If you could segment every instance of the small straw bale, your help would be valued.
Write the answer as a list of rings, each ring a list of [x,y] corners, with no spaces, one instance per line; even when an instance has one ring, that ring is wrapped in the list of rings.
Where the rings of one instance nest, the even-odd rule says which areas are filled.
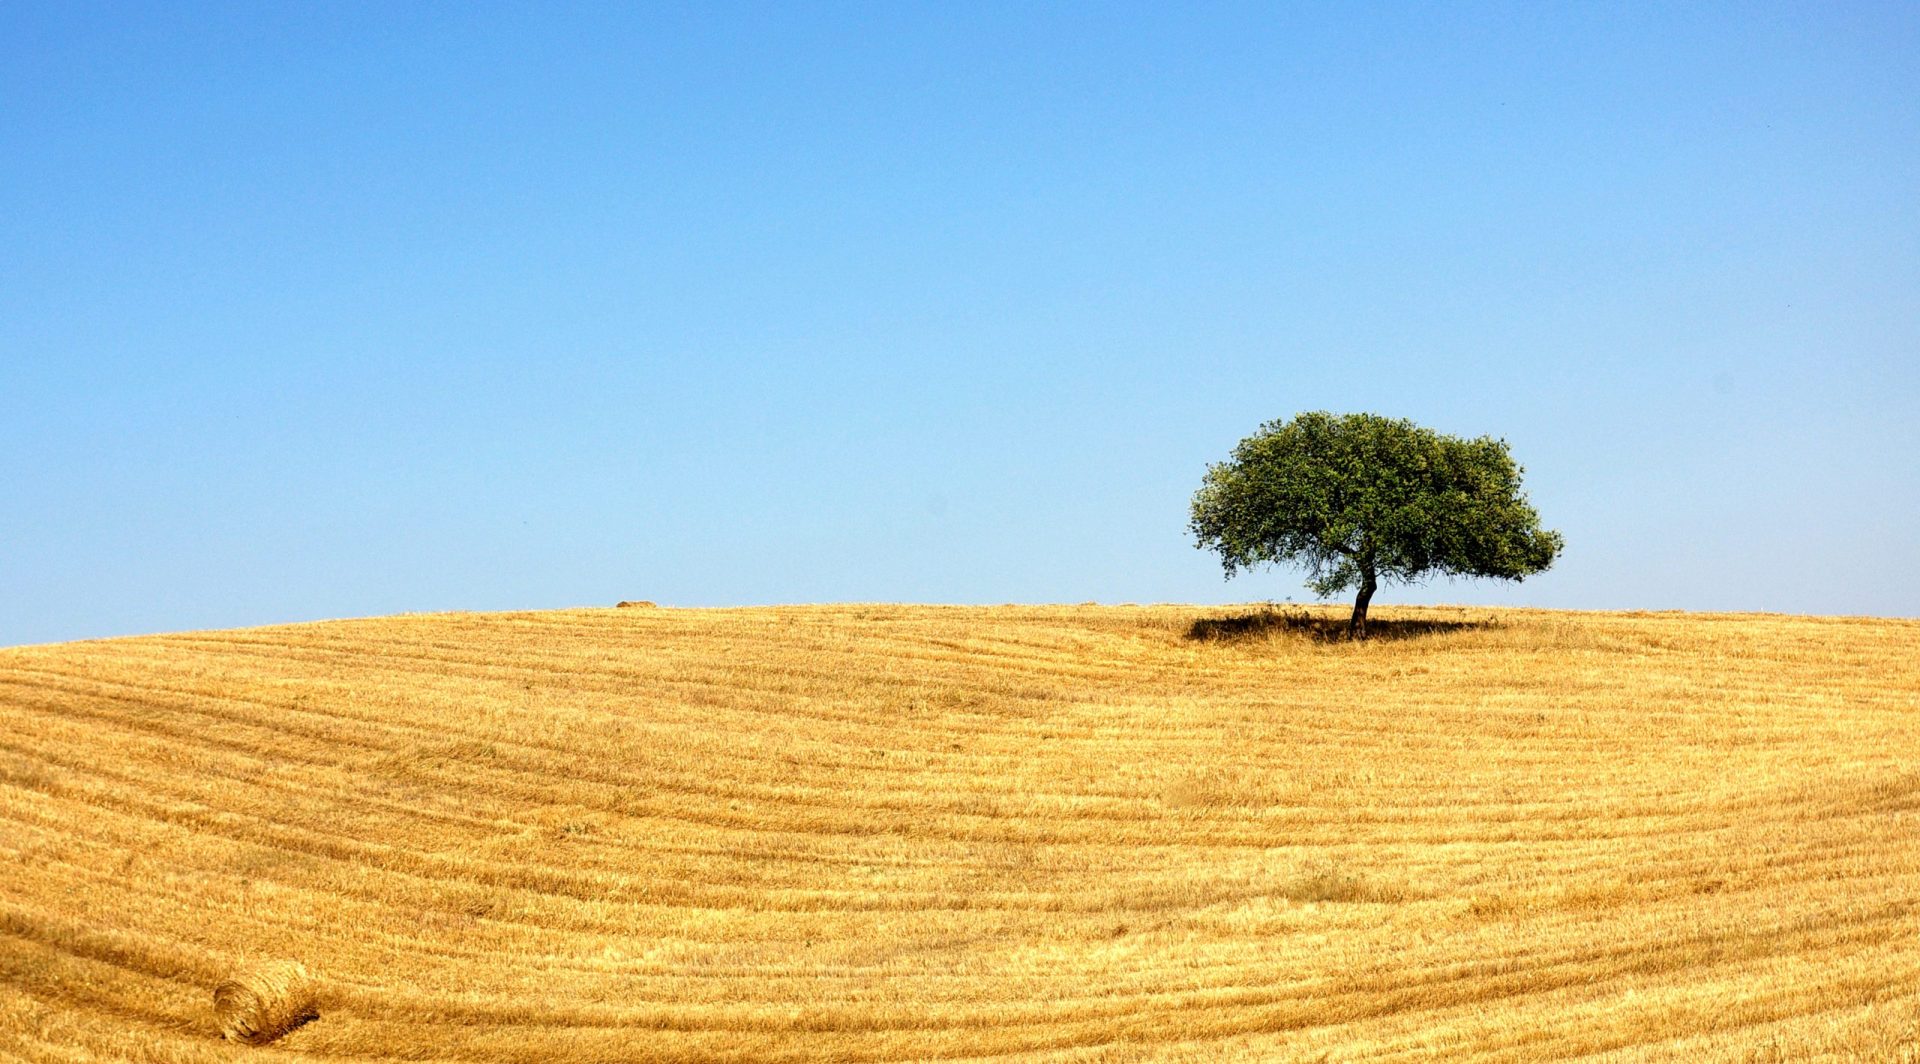
[[[214,1017],[222,1035],[227,1039],[253,1045],[263,1045],[272,1042],[318,1016],[315,983],[307,969],[298,962],[281,960],[265,962],[237,973],[215,988],[213,1003]]]

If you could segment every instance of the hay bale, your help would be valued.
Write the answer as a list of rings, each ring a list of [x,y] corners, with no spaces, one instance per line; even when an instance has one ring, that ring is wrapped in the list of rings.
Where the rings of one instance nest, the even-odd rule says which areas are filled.
[[[214,1018],[222,1036],[229,1040],[255,1045],[270,1043],[318,1016],[315,981],[303,964],[292,961],[268,961],[240,972],[215,987],[213,1003]]]
[[[617,608],[657,608],[656,602],[645,600],[624,600],[617,603]]]

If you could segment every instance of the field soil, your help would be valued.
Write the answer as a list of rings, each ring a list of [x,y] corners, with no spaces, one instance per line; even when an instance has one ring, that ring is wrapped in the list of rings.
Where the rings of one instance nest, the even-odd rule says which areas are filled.
[[[1370,642],[1337,639],[1343,614],[1238,608],[838,606],[715,610],[641,608],[412,616],[0,649],[0,1058],[42,1061],[545,1061],[1920,1060],[1920,621],[1380,607]],[[235,975],[312,994],[255,1023],[265,1048],[223,1040],[212,997]]]

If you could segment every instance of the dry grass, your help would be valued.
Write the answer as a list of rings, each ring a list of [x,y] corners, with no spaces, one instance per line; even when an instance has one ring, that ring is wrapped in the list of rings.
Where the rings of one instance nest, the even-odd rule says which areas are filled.
[[[294,957],[326,974],[324,1013],[265,1050],[292,1060],[1356,1060],[1360,1059],[1915,1060],[1920,1024],[1920,623],[1755,616],[1380,609],[1392,638],[1361,645],[1317,638],[1316,628],[1185,608],[953,608],[874,606],[710,611],[638,609],[395,618],[0,650],[0,1058],[222,1061],[260,1052],[223,1040],[208,1004],[214,987],[251,957]]]
[[[230,1040],[257,1045],[270,1043],[318,1017],[314,980],[305,967],[297,962],[280,960],[259,964],[238,973],[216,987],[213,996],[213,1017],[222,1035]]]

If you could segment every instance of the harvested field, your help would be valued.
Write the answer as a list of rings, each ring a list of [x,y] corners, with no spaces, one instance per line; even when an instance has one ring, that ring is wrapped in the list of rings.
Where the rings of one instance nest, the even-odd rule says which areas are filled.
[[[625,609],[414,616],[0,649],[0,1056],[27,1060],[594,1061],[1008,1061],[1556,1059],[1691,1060],[1920,1060],[1920,622],[1770,616],[1381,608],[1369,644],[1328,640],[1322,623],[1202,608],[837,606],[723,610]],[[279,960],[310,970],[318,1015],[260,1049],[221,1038],[212,992],[237,971]]]

